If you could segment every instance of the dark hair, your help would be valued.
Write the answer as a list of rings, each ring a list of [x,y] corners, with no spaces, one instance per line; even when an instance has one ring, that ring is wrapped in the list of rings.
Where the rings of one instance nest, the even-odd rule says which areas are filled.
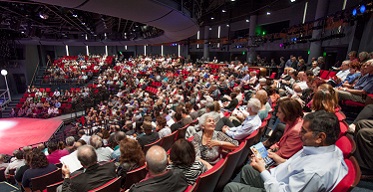
[[[191,142],[190,142],[185,139],[181,138],[182,139],[179,139],[173,144],[171,149],[170,152],[170,159],[174,165],[183,165],[190,166],[194,163],[196,155],[195,152],[194,147]]]
[[[157,124],[162,128],[164,128],[165,127],[167,123],[166,118],[162,116],[158,116],[156,119]]]
[[[176,112],[173,117],[176,121],[180,121],[182,118],[182,117],[181,113]]]
[[[78,150],[77,157],[80,162],[82,165],[87,167],[92,165],[96,163],[97,161],[97,155],[94,148],[92,146],[88,145],[84,145],[78,148]]]
[[[18,159],[23,159],[23,151],[21,150],[15,150],[13,153],[14,156]]]
[[[134,163],[140,166],[144,165],[145,160],[145,156],[141,147],[137,140],[132,139],[128,138],[124,138],[126,139],[121,140],[120,145],[120,151],[121,155],[120,158],[120,162],[121,164],[126,163]]]
[[[47,158],[44,153],[39,150],[34,150],[29,154],[30,162],[30,167],[34,169],[37,168],[43,168],[48,166],[49,162],[48,162]]]
[[[278,103],[278,107],[281,108],[281,109],[284,114],[284,120],[286,123],[290,122],[294,122],[297,118],[302,117],[304,116],[301,105],[296,99],[290,98],[283,98],[285,99],[281,99]]]
[[[319,110],[321,111],[315,111],[317,112],[307,114],[304,118],[304,122],[305,121],[309,122],[309,129],[313,131],[314,136],[320,132],[324,132],[326,135],[326,141],[325,139],[326,144],[330,145],[335,144],[335,143],[339,136],[340,132],[340,127],[338,119],[334,113],[330,113],[323,110]]]

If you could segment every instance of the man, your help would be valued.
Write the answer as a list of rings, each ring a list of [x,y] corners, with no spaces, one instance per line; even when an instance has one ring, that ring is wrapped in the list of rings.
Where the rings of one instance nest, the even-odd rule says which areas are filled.
[[[48,153],[47,158],[49,163],[54,164],[60,163],[60,158],[69,154],[70,153],[66,150],[65,149],[61,150],[58,149],[58,146],[56,142],[48,142],[47,149],[48,147]]]
[[[159,139],[159,135],[158,132],[154,131],[153,130],[151,123],[152,122],[144,121],[143,125],[142,126],[144,130],[145,134],[140,137],[137,137],[137,140],[141,146],[142,147],[143,147],[148,144],[152,143],[158,140]]]
[[[335,76],[336,77],[331,77],[334,78],[327,83],[331,84],[333,86],[337,86],[335,85],[339,84],[345,80],[347,76],[350,72],[350,67],[351,61],[347,60],[343,61],[339,71],[338,72]]]
[[[88,144],[90,144],[90,136],[88,135],[86,135],[86,133],[84,129],[80,129],[78,132],[78,134],[79,138],[83,140]]]
[[[342,151],[334,145],[339,136],[340,130],[338,119],[334,114],[323,111],[318,111],[305,116],[301,134],[303,145],[303,149],[298,152],[287,161],[274,153],[269,152],[269,156],[279,165],[269,171],[265,168],[264,161],[252,156],[250,165],[244,166],[240,175],[240,183],[232,182],[225,186],[224,192],[233,191],[285,191],[332,191],[335,186],[339,183],[348,172],[348,168],[344,161]]]
[[[122,131],[117,131],[114,136],[114,140],[117,145],[114,148],[113,152],[111,154],[111,159],[115,159],[118,163],[119,162],[120,154],[121,156],[120,149],[120,141],[126,138],[126,134]]]
[[[74,148],[75,138],[72,136],[70,136],[66,138],[65,141],[66,144],[65,149],[66,150],[70,153],[71,153],[76,149]]]
[[[25,162],[23,158],[23,151],[19,150],[15,150],[13,153],[14,157],[15,155],[15,160],[11,161],[11,162],[7,167],[5,171],[5,175],[8,175],[9,174],[9,170],[14,169],[18,169],[25,164]]]
[[[97,162],[97,155],[93,147],[89,145],[84,145],[78,148],[77,155],[79,160],[84,169],[83,173],[79,174],[70,180],[70,171],[68,165],[63,165],[62,170],[64,177],[64,181],[62,187],[62,192],[74,192],[87,191],[98,187],[104,184],[112,179],[116,177],[115,169],[115,165],[111,162],[100,165]]]
[[[98,160],[99,162],[104,161],[109,161],[111,160],[111,156],[113,151],[110,147],[103,147],[103,143],[102,138],[97,135],[92,135],[90,139],[90,145],[94,147],[98,157]]]
[[[222,131],[232,138],[238,140],[244,139],[245,137],[249,135],[253,132],[260,127],[261,123],[262,123],[258,115],[258,113],[261,108],[261,104],[259,100],[255,98],[251,98],[248,102],[247,107],[247,111],[249,114],[245,119],[242,124],[236,127],[231,127],[231,128],[225,125],[222,129]]]
[[[356,84],[355,84],[353,89],[341,87],[338,88],[338,95],[340,100],[351,100],[356,102],[365,103],[366,98],[366,94],[372,94],[373,92],[373,59],[366,61],[366,63],[361,67],[365,69],[366,75],[360,78]]]
[[[130,188],[129,192],[147,192],[158,191],[162,192],[163,191],[182,192],[187,188],[188,184],[184,176],[181,172],[173,170],[166,170],[167,164],[167,154],[165,150],[161,147],[156,145],[151,147],[146,154],[146,165],[149,172],[145,178],[141,181]]]

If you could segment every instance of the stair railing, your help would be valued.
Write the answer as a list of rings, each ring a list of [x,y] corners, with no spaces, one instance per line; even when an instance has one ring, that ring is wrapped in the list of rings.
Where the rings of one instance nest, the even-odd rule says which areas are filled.
[[[37,74],[39,67],[40,63],[39,61],[34,72],[33,76],[29,85],[31,87],[34,83],[34,81],[36,77],[36,72]]]

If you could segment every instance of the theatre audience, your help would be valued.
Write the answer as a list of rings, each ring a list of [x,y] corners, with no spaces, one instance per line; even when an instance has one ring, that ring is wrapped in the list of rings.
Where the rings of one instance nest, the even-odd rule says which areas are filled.
[[[60,158],[64,156],[69,154],[70,153],[66,150],[65,149],[61,150],[58,149],[58,146],[56,142],[48,142],[47,146],[48,148],[48,152],[47,159],[49,163],[54,164],[60,163]]]
[[[11,161],[5,170],[5,175],[8,175],[9,174],[9,170],[14,169],[18,169],[25,164],[24,155],[23,151],[18,149],[14,151],[13,154],[15,158],[12,162],[12,159]]]

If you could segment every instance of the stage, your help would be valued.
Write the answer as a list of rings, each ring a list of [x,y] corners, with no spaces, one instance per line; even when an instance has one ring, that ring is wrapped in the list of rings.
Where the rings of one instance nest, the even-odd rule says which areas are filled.
[[[9,154],[11,155],[14,150],[24,146],[35,144],[40,142],[44,142],[49,140],[52,135],[57,131],[59,127],[63,125],[63,121],[55,118],[51,119],[22,118],[2,118],[0,121],[0,154]]]

